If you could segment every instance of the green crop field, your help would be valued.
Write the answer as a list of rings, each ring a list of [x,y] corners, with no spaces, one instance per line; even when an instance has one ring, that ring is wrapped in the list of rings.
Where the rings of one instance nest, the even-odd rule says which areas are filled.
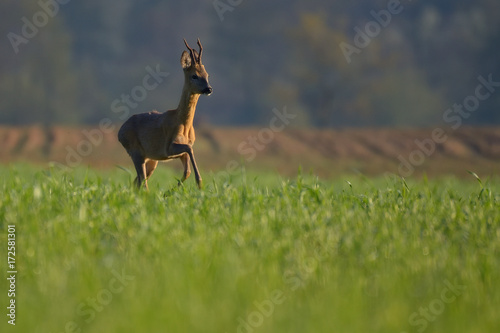
[[[228,180],[204,173],[205,189],[199,192],[192,177],[180,189],[175,186],[178,174],[161,167],[152,177],[149,191],[137,191],[130,188],[131,175],[120,169],[102,171],[82,168],[70,171],[16,164],[0,167],[0,233],[2,278],[0,284],[1,332],[55,333],[70,332],[216,332],[220,333],[285,332],[500,332],[500,183],[498,179],[474,178],[459,180],[453,178],[404,180],[396,177],[366,178],[359,175],[347,176],[334,180],[323,180],[305,174],[289,179],[273,174],[238,173]],[[15,234],[15,296],[7,296],[10,287],[7,244],[8,234]],[[9,303],[15,299],[15,326],[9,324]]]

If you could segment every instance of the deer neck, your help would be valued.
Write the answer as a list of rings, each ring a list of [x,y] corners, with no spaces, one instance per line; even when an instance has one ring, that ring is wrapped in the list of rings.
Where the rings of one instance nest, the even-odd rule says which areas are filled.
[[[178,108],[177,107],[178,113],[178,119],[181,125],[182,124],[187,128],[192,127],[195,111],[200,94],[196,94],[190,91],[188,87],[184,86]]]

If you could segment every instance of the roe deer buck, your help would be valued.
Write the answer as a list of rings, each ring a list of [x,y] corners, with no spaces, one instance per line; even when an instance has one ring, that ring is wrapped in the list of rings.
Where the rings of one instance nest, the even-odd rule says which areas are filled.
[[[177,109],[167,111],[163,113],[155,111],[133,115],[123,124],[118,133],[118,139],[132,159],[137,173],[136,184],[139,189],[143,184],[147,189],[147,181],[157,166],[158,162],[179,158],[184,166],[182,182],[188,178],[191,173],[189,163],[191,161],[194,171],[197,184],[201,190],[202,180],[196,164],[192,147],[195,140],[195,132],[193,126],[193,120],[198,99],[201,94],[210,95],[213,90],[208,81],[208,74],[201,62],[203,48],[198,38],[199,53],[191,48],[184,38],[185,44],[189,52],[183,51],[181,58],[181,65],[183,69],[185,79],[181,97]]]

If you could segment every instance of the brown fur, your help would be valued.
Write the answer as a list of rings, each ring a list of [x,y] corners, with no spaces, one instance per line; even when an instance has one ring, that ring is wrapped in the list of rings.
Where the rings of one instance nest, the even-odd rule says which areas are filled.
[[[132,159],[137,173],[136,184],[139,188],[143,184],[147,189],[147,179],[151,176],[159,161],[166,161],[179,158],[183,164],[184,168],[183,181],[189,177],[190,173],[189,161],[191,161],[195,175],[197,184],[201,189],[202,181],[196,164],[192,147],[195,140],[195,132],[193,126],[193,120],[198,99],[201,94],[211,94],[212,89],[208,82],[208,74],[201,62],[202,47],[198,38],[199,53],[189,47],[186,41],[184,41],[190,53],[183,51],[181,58],[181,64],[184,71],[185,82],[178,108],[161,113],[156,111],[133,115],[123,124],[118,133],[118,139]]]

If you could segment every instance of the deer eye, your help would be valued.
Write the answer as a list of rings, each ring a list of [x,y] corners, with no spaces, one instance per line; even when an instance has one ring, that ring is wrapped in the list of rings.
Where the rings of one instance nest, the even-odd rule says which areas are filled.
[[[200,78],[196,75],[192,75],[192,77],[191,78],[195,80],[198,80]]]

